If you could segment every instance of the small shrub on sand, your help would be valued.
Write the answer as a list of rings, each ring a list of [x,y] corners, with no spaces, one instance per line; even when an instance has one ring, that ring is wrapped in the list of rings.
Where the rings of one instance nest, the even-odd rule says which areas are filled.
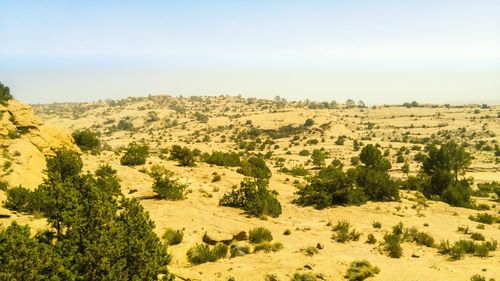
[[[346,273],[345,278],[346,278],[350,281],[361,281],[366,279],[366,278],[374,276],[380,272],[379,268],[375,266],[372,266],[368,261],[364,260],[358,260],[360,261],[356,261],[352,262]]]
[[[212,252],[216,258],[217,259],[225,258],[227,256],[228,250],[228,246],[224,244],[219,242],[213,247]]]
[[[219,259],[226,257],[228,251],[228,247],[221,243],[217,243],[211,250],[208,245],[204,244],[197,244],[193,247],[189,249],[187,253],[187,257],[190,262],[194,264],[200,264],[208,262],[213,262]]]
[[[219,202],[219,205],[233,207],[242,208],[250,215],[258,217],[266,216],[277,217],[281,214],[282,210],[280,202],[276,199],[277,192],[268,189],[268,180],[245,178],[240,184],[239,188],[235,187],[232,191],[223,195]]]
[[[373,234],[369,234],[367,237],[366,243],[369,244],[374,244],[378,241],[377,240]]]
[[[472,232],[470,235],[471,239],[475,240],[476,241],[484,241],[485,239],[484,235],[478,232]]]
[[[427,233],[419,231],[418,230],[417,228],[413,227],[408,229],[408,228],[404,230],[403,237],[402,241],[413,242],[414,242],[419,245],[423,245],[429,247],[433,247],[434,245],[434,238]]]
[[[388,253],[390,257],[395,258],[400,258],[402,255],[401,240],[400,235],[394,234],[385,234],[384,237],[385,245],[385,249]]]
[[[312,256],[319,253],[319,252],[318,248],[317,248],[313,246],[308,246],[310,247],[307,247],[300,250],[308,256]]]
[[[481,223],[486,224],[492,224],[498,220],[494,216],[487,213],[479,213],[475,215],[476,216],[470,215],[469,218],[470,220]]]
[[[264,251],[265,252],[276,252],[282,249],[283,248],[283,244],[280,242],[275,242],[273,243],[265,241],[257,244],[254,247],[254,252]]]
[[[184,199],[184,194],[187,184],[179,182],[179,180],[173,177],[173,173],[163,167],[158,165],[155,165],[151,168],[150,175],[154,180],[152,188],[156,192],[159,199],[172,200],[180,200]]]
[[[476,275],[471,276],[470,281],[486,281],[486,278],[485,277],[478,274],[474,274]]]
[[[130,166],[142,165],[146,163],[146,160],[149,154],[149,147],[146,145],[138,144],[134,142],[130,143],[125,153],[120,160],[121,165]]]
[[[230,254],[231,258],[236,258],[234,257],[242,256],[246,255],[250,253],[250,247],[247,245],[240,245],[236,243],[232,243],[229,248],[230,248]]]
[[[293,276],[291,280],[292,281],[316,281],[317,279],[315,275],[311,273],[304,273],[296,272]]]
[[[497,250],[498,243],[496,240],[486,241],[479,243],[472,240],[461,239],[457,241],[452,245],[447,241],[442,241],[438,246],[438,253],[443,254],[449,255],[451,260],[457,260],[463,258],[464,255],[467,254],[480,257],[489,257],[489,252]]]
[[[249,239],[250,243],[255,244],[260,243],[266,241],[272,241],[273,239],[272,233],[267,229],[263,227],[256,227],[258,228],[254,228],[249,231]]]
[[[164,233],[163,237],[162,237],[166,242],[167,245],[176,245],[181,243],[183,239],[184,234],[182,230],[176,230],[171,228],[167,228]]]
[[[351,230],[351,226],[349,222],[344,220],[345,221],[338,221],[336,225],[333,228],[334,234],[332,235],[332,239],[333,239],[337,242],[344,243],[350,241],[357,241],[359,238],[361,234],[354,229]]]
[[[204,244],[198,244],[188,250],[187,255],[189,261],[194,264],[201,264],[203,263],[216,261],[216,257],[210,249],[208,245]]]

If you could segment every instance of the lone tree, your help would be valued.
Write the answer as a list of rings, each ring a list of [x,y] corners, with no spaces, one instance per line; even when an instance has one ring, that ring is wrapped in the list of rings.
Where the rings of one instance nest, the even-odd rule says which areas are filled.
[[[424,193],[427,197],[436,196],[440,196],[442,200],[453,205],[465,207],[470,206],[470,197],[464,195],[470,194],[470,182],[464,178],[459,180],[459,176],[463,176],[467,168],[471,162],[471,157],[469,153],[465,151],[464,147],[459,145],[453,141],[443,144],[439,148],[434,145],[428,148],[428,156],[426,156],[422,164],[422,171],[429,177],[429,181],[424,187]],[[451,198],[459,195],[463,198],[457,201],[458,198]]]
[[[125,153],[120,160],[121,165],[130,166],[142,165],[146,163],[146,160],[149,154],[149,148],[147,145],[143,144],[138,144],[135,142],[131,142],[128,147]]]
[[[195,160],[193,151],[187,147],[182,147],[178,145],[173,145],[170,151],[170,158],[173,160],[177,160],[180,166],[195,166]]]
[[[368,168],[373,169],[380,171],[386,171],[390,169],[391,165],[389,161],[383,157],[381,151],[373,145],[369,144],[363,148],[361,152],[359,157],[361,162]]]
[[[304,124],[305,127],[309,127],[314,125],[314,123],[315,123],[313,119],[309,118],[307,119],[306,120]]]
[[[241,167],[237,169],[237,172],[246,176],[251,177],[263,179],[268,179],[271,177],[272,173],[271,171],[266,164],[265,160],[259,157],[250,157],[250,158],[243,160],[241,164]]]
[[[351,108],[355,107],[356,104],[354,100],[350,99],[349,99],[347,100],[346,100],[345,104],[347,108]]]
[[[250,215],[258,217],[266,216],[277,217],[281,214],[282,210],[281,205],[277,198],[277,191],[267,189],[269,183],[267,179],[257,178],[246,178],[241,182],[239,187],[233,187],[232,191],[223,195],[219,202],[219,205],[240,208],[245,210]]]
[[[326,156],[325,152],[322,151],[318,149],[314,149],[312,153],[311,158],[313,165],[319,168],[323,167],[325,164]]]
[[[10,93],[10,88],[6,86],[0,82],[0,104],[7,104],[5,103],[13,98],[11,94]]]
[[[101,143],[99,138],[97,134],[87,129],[85,130],[81,130],[75,131],[72,135],[75,140],[75,142],[79,148],[83,151],[87,151],[98,152],[100,148]]]
[[[187,184],[182,183],[177,179],[173,177],[173,172],[170,171],[159,165],[154,165],[151,169],[150,175],[155,180],[152,187],[154,192],[156,192],[159,199],[174,200],[180,200],[184,199],[184,192]]]

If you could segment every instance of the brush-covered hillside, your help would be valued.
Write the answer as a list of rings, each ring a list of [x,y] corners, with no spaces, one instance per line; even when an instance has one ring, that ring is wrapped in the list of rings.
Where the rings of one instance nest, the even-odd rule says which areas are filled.
[[[89,211],[75,214],[91,227],[109,225],[85,219],[85,214],[94,215],[91,202],[124,210],[108,221],[122,234],[127,232],[138,245],[138,256],[168,269],[148,264],[153,269],[142,275],[185,280],[477,280],[500,279],[500,257],[497,241],[500,237],[500,147],[500,107],[484,105],[455,106],[408,103],[401,105],[366,106],[362,101],[332,102],[290,101],[277,97],[273,100],[225,96],[211,97],[175,97],[162,95],[83,103],[62,103],[33,105],[35,114],[43,123],[72,133],[67,149],[56,149],[46,155],[50,164],[37,166],[37,177],[43,178],[43,184],[36,189],[21,180],[22,174],[14,174],[3,164],[1,197],[4,201],[0,223],[7,227],[13,220],[30,225],[32,232],[48,230],[59,241],[72,238],[71,233],[84,233],[73,220],[53,214],[52,209],[36,202],[54,200],[48,187],[61,182],[61,194],[76,194],[75,208]],[[8,133],[1,134],[3,151],[16,151],[15,140],[29,140],[34,128],[12,137],[20,128],[11,119],[17,117],[11,109],[19,104],[11,100],[0,107]],[[129,213],[142,207],[151,220],[148,228],[139,227],[149,244],[137,242],[134,229],[125,227]],[[92,276],[96,278],[119,272],[143,268],[123,257],[124,267],[120,270],[88,262],[86,269],[100,268]],[[85,186],[91,186],[108,195],[87,197]],[[28,188],[22,197],[12,192],[19,184]],[[94,248],[114,248],[107,239]],[[160,249],[164,249],[142,255],[144,248]],[[57,142],[48,141],[56,148],[62,147]],[[64,227],[60,228],[53,221],[62,221]],[[110,280],[128,280],[128,276]],[[157,242],[148,231],[160,238]]]

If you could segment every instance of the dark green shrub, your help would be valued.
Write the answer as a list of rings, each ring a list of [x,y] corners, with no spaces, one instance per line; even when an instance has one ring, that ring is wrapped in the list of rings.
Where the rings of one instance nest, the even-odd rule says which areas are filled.
[[[155,180],[152,187],[154,192],[156,192],[158,199],[175,200],[180,200],[184,199],[184,192],[187,186],[187,184],[179,182],[179,180],[174,178],[172,172],[160,166],[156,165],[151,168],[150,176]]]
[[[135,129],[133,124],[130,120],[126,119],[121,119],[123,120],[120,120],[116,128],[119,130],[130,131],[136,130]]]
[[[310,154],[308,150],[304,149],[300,151],[299,154],[301,156],[309,156]]]
[[[221,181],[221,176],[217,174],[213,176],[212,181],[213,182],[217,182]]]
[[[346,137],[344,136],[339,136],[335,142],[336,145],[344,145]]]
[[[470,281],[486,281],[486,278],[485,277],[478,274],[473,274],[475,275],[471,276]]]
[[[208,245],[204,244],[197,244],[191,248],[187,252],[187,256],[190,263],[195,264],[200,264],[208,262],[213,262],[226,257],[227,256],[228,248],[225,244],[221,243],[217,243],[211,250]]]
[[[418,191],[422,192],[425,186],[429,184],[429,177],[424,174],[420,174],[417,176],[409,176],[406,180],[402,182],[402,188],[407,190],[411,190]]]
[[[228,246],[223,243],[219,242],[213,247],[212,251],[214,255],[216,258],[217,259],[225,258],[227,256],[228,250]]]
[[[208,115],[203,114],[199,112],[196,112],[195,115],[196,120],[202,123],[207,123],[209,119]]]
[[[192,151],[187,147],[182,147],[178,145],[173,145],[170,151],[170,159],[175,160],[177,160],[180,166],[195,166],[195,160],[193,151]]]
[[[178,230],[170,228],[167,228],[165,231],[163,236],[162,237],[167,245],[176,245],[181,243],[183,239],[184,234],[182,230]]]
[[[306,206],[311,205],[319,209],[334,205],[354,204],[358,205],[367,201],[362,190],[355,187],[352,179],[338,167],[334,167],[331,165],[321,170],[320,170],[318,174],[309,179],[309,184],[303,187],[300,187],[296,194],[300,196],[292,202]]]
[[[399,258],[402,256],[402,252],[400,235],[394,234],[385,234],[384,237],[385,245],[385,249],[388,253],[390,257],[395,258]]]
[[[397,223],[399,224],[393,226],[392,229],[392,234],[397,235],[402,235],[404,230],[404,224],[401,222]]]
[[[399,189],[397,183],[391,179],[388,173],[369,168],[364,170],[364,167],[358,167],[357,178],[357,184],[363,188],[364,192],[369,200],[376,201],[395,201],[399,199]]]
[[[237,172],[246,176],[251,177],[263,179],[269,179],[272,175],[271,171],[266,164],[265,160],[259,157],[251,157],[247,159],[246,159],[241,163],[241,167],[237,170]]]
[[[434,245],[434,238],[427,233],[418,231],[418,229],[414,227],[407,229],[404,230],[403,237],[402,241],[413,242],[414,242],[419,245],[423,245],[429,247],[433,247]]]
[[[7,191],[7,190],[9,187],[8,183],[6,181],[0,180],[0,191]]]
[[[477,213],[476,216],[470,215],[469,218],[470,220],[481,223],[486,224],[492,224],[498,220],[494,216],[487,213]]]
[[[304,124],[305,127],[309,127],[314,125],[314,123],[315,123],[313,119],[309,118],[307,119],[306,120]]]
[[[473,191],[472,194],[473,196],[482,197],[489,197],[491,193],[496,193],[496,191],[499,191],[500,193],[500,183],[498,182],[492,182],[488,183],[478,183],[477,186],[477,190]]]
[[[147,145],[143,144],[138,144],[135,142],[131,142],[125,152],[125,153],[120,160],[121,165],[130,166],[142,165],[146,163],[146,160],[149,154],[149,148]]]
[[[305,273],[295,272],[291,280],[292,281],[314,281],[318,280],[314,274],[310,273]]]
[[[367,237],[366,243],[369,244],[374,244],[378,241],[377,240],[373,234],[369,234]]]
[[[379,221],[375,221],[373,222],[372,223],[372,227],[375,228],[381,228],[381,223]]]
[[[240,184],[239,188],[235,188],[230,192],[223,195],[219,202],[219,205],[233,207],[242,208],[250,215],[258,217],[265,216],[277,217],[282,213],[281,205],[276,197],[277,193],[276,191],[270,191],[268,188],[268,184],[267,180],[259,179],[253,179],[245,178]]]
[[[13,97],[10,93],[10,88],[1,83],[0,84],[0,104],[5,105],[9,100],[13,99]]]
[[[466,254],[482,257],[488,257],[490,251],[494,251],[497,249],[498,243],[496,240],[486,241],[479,243],[474,242],[473,240],[468,240],[463,239],[456,241],[451,247],[448,241],[442,241],[438,246],[438,253],[443,254],[449,255],[451,260],[456,260],[460,259]]]
[[[441,196],[441,200],[453,206],[469,208],[473,205],[470,198],[471,192],[470,183],[466,180],[461,181],[457,181],[450,183],[448,187],[444,190]]]
[[[471,232],[473,233],[470,233],[471,240],[472,239],[476,241],[484,241],[485,239],[484,235],[480,233],[476,232]]]
[[[396,161],[396,163],[404,163],[405,161],[405,159],[403,155],[398,155]]]
[[[117,195],[121,194],[121,189],[116,169],[115,171],[111,166],[106,164],[107,165],[99,165],[95,172],[97,184],[101,190],[108,194]]]
[[[232,167],[240,166],[241,164],[240,156],[237,153],[233,152],[229,152],[213,151],[212,154],[205,153],[202,158],[204,162],[215,165],[219,166]]]
[[[308,256],[314,256],[314,255],[319,253],[319,252],[318,248],[317,248],[313,246],[308,246],[310,247],[307,247],[300,250],[305,253]]]
[[[351,157],[350,161],[353,166],[357,166],[359,164],[360,160],[358,156],[355,156]]]
[[[39,206],[49,225],[44,231],[31,237],[29,227],[19,227],[14,223],[5,230],[0,228],[0,279],[11,280],[101,280],[114,276],[124,280],[156,280],[159,274],[166,274],[166,280],[172,280],[166,269],[169,259],[166,249],[154,232],[154,224],[137,200],[122,198],[118,201],[106,188],[101,188],[95,176],[91,174],[71,174],[69,169],[62,172],[61,167],[54,164],[69,158],[58,154],[52,160],[54,165],[49,166],[48,172],[51,177],[46,179],[33,193],[34,205]],[[67,175],[61,178],[61,174]]]
[[[360,260],[356,261],[353,261],[350,265],[350,266],[347,270],[345,277],[346,278],[350,281],[361,281],[366,279],[366,278],[374,276],[380,272],[379,268],[375,266],[372,266],[368,261],[364,260]]]
[[[429,198],[433,196],[438,196],[444,201],[453,206],[468,207],[473,206],[470,200],[471,188],[471,183],[465,179],[459,180],[459,176],[464,174],[466,169],[471,164],[471,157],[469,153],[465,151],[464,147],[457,144],[453,141],[441,145],[439,149],[434,145],[428,146],[428,156],[426,156],[422,164],[422,171],[429,177],[429,181],[424,187],[423,191],[425,196]]]
[[[276,242],[272,243],[268,241],[264,241],[259,243],[254,246],[254,252],[264,251],[265,252],[275,252],[279,251],[283,248],[283,244],[279,242]]]
[[[263,227],[256,227],[258,228],[254,228],[249,231],[249,239],[250,243],[255,244],[260,243],[266,241],[272,241],[273,239],[272,233],[267,229]]]
[[[47,174],[50,179],[60,181],[64,181],[69,178],[77,176],[81,172],[83,165],[83,163],[79,155],[75,152],[66,148],[61,148],[55,152],[56,155],[47,159]]]
[[[291,235],[291,231],[288,229],[286,229],[283,234],[284,235],[286,236]]]
[[[98,152],[100,149],[101,143],[99,138],[97,134],[87,129],[85,130],[81,130],[75,131],[72,135],[78,147],[83,151],[87,151]]]
[[[295,166],[288,170],[287,173],[294,176],[305,176],[309,175],[309,174],[308,170],[301,165],[297,165],[299,166]]]
[[[33,200],[31,191],[21,186],[17,187],[11,188],[7,190],[7,198],[4,204],[5,208],[14,211],[23,212],[27,212],[31,210],[31,201]]]
[[[314,149],[311,155],[311,158],[313,165],[319,168],[323,167],[325,165],[325,161],[327,156],[326,153],[321,150],[317,149]]]
[[[195,246],[191,248],[187,251],[187,255],[188,261],[194,264],[200,264],[208,262],[213,262],[217,260],[217,257],[214,252],[210,249],[208,245],[204,244],[196,244]]]

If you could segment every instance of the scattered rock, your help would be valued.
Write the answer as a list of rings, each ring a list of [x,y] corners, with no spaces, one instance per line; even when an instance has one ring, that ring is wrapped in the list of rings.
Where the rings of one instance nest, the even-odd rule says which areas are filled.
[[[304,268],[307,269],[312,270],[312,266],[308,265],[304,265]]]
[[[248,240],[248,236],[246,232],[247,231],[234,231],[231,233],[233,237],[233,240],[240,241]]]
[[[414,250],[412,254],[413,259],[414,258],[418,258],[422,256],[422,254],[421,250],[417,250],[419,249],[415,250]]]
[[[220,242],[225,243],[223,244],[229,245],[233,239],[233,237],[231,234],[219,232],[220,231],[206,231],[202,239],[203,242],[210,245],[214,245]]]

